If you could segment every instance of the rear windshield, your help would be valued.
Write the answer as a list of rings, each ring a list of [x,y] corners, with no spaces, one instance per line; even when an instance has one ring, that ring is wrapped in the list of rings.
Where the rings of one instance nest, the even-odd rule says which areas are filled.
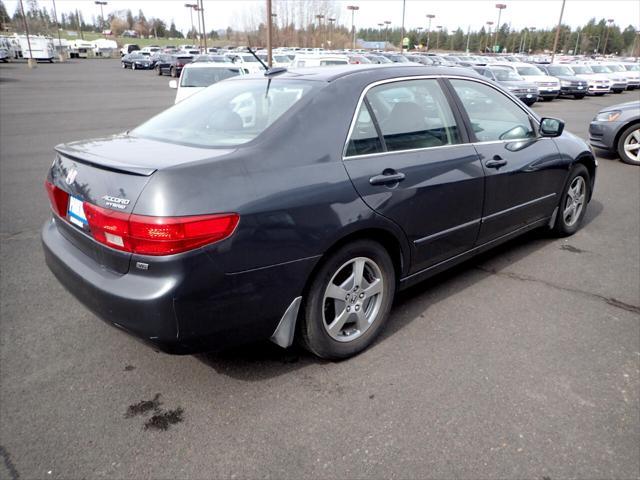
[[[519,81],[524,79],[519,75],[510,69],[506,68],[492,68],[491,70],[495,76],[498,81]]]
[[[181,75],[180,86],[183,87],[207,87],[222,80],[239,75],[240,73],[238,68],[186,68]]]
[[[252,141],[304,96],[314,89],[319,88],[320,82],[278,79],[257,79],[216,83],[199,94],[188,98],[161,113],[129,133],[133,136],[175,143],[206,147],[224,147],[240,145]]]

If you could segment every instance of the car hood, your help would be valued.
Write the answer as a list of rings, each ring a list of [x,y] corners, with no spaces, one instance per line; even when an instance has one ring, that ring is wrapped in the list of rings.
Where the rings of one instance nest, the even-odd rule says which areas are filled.
[[[640,100],[634,100],[636,101],[631,101],[607,107],[600,111],[605,111],[618,110],[625,111],[640,110]]]
[[[93,139],[58,145],[55,149],[61,154],[88,164],[117,171],[121,171],[143,175],[150,175],[157,170],[169,168],[207,159],[212,159],[230,153],[236,149],[224,149],[202,148],[171,143],[137,137],[127,134],[120,134],[108,137]]]
[[[207,87],[179,87],[178,92],[177,90],[175,102],[176,104],[189,97],[205,89]]]

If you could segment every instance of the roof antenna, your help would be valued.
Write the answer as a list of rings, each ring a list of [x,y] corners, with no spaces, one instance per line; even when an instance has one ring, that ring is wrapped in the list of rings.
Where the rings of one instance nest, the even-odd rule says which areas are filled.
[[[248,45],[247,49],[251,55],[252,54],[260,64],[261,64],[265,71],[264,75],[269,76],[281,73],[287,72],[287,69],[283,67],[269,68],[262,60],[253,50],[251,47],[251,42],[248,37],[248,41],[249,47]]]

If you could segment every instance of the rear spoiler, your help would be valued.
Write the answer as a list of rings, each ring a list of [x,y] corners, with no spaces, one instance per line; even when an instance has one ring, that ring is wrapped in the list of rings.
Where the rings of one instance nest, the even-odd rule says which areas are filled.
[[[157,169],[133,165],[120,161],[110,159],[92,154],[86,151],[81,152],[63,145],[57,145],[54,150],[60,154],[72,160],[99,168],[116,172],[131,174],[142,176],[149,176],[154,173]]]

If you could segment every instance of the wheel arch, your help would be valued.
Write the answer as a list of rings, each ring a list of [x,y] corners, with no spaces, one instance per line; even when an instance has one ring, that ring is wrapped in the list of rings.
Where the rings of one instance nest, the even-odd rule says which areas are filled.
[[[589,192],[589,200],[591,199],[593,192],[595,184],[595,180],[597,167],[597,163],[594,155],[590,152],[584,152],[579,155],[574,163],[574,165],[580,164],[585,166],[589,174],[589,181],[590,185]]]

